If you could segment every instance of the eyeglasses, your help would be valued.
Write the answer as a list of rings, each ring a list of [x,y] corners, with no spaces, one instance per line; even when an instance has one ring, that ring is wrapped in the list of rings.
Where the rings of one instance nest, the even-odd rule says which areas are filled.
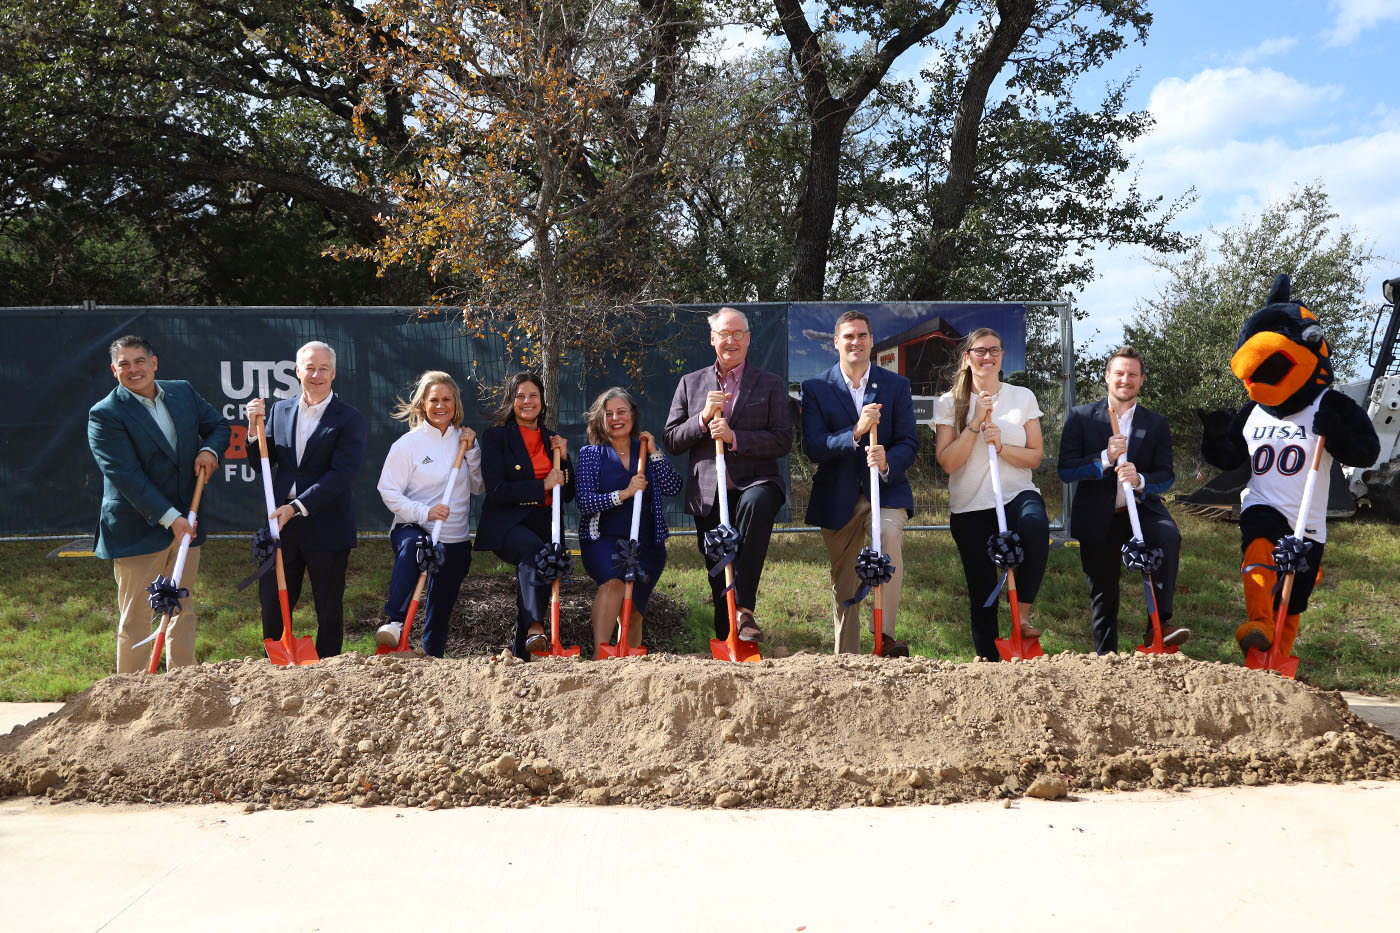
[[[972,347],[967,352],[978,359],[989,357],[1000,357],[1003,353],[1003,349],[998,347],[989,348],[983,347]]]
[[[712,333],[722,341],[733,339],[738,340],[743,338],[748,335],[749,330],[738,330],[734,331],[722,330],[720,331],[712,331]]]

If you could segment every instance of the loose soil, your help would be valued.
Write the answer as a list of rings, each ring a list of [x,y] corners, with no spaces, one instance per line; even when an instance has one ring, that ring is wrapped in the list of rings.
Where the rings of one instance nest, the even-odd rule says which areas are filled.
[[[935,803],[1026,794],[1053,798],[1088,789],[1182,788],[1278,782],[1400,779],[1400,743],[1351,714],[1339,694],[1232,665],[1199,662],[1178,656],[1054,656],[1011,665],[805,654],[753,665],[658,653],[602,662],[556,659],[520,663],[509,657],[439,660],[413,655],[346,655],[306,667],[276,668],[259,658],[184,668],[162,676],[116,675],[99,682],[52,715],[0,738],[0,796],[31,794],[55,801],[166,802],[240,801],[250,810],[338,803],[428,807],[561,803],[802,808]]]

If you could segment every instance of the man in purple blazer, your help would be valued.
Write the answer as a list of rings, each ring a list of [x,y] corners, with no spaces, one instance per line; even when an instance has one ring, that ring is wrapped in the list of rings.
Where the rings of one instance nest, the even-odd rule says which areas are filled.
[[[313,341],[298,349],[295,369],[301,384],[301,395],[266,406],[262,398],[251,399],[247,409],[250,420],[256,415],[265,415],[269,458],[274,468],[273,487],[289,601],[294,607],[299,598],[304,575],[310,580],[318,624],[315,648],[320,659],[341,654],[344,622],[343,600],[349,553],[357,544],[357,529],[352,486],[366,453],[367,421],[361,413],[331,391],[337,368],[334,350],[323,342]],[[282,638],[283,625],[275,578],[269,573],[259,579],[264,638]],[[250,437],[249,457],[259,458],[256,441]]]
[[[665,445],[673,456],[689,453],[684,510],[696,518],[697,544],[704,555],[704,534],[719,525],[714,439],[725,442],[730,519],[741,540],[734,566],[739,639],[756,643],[763,636],[754,616],[758,588],[774,520],[786,498],[786,483],[778,461],[790,452],[793,432],[786,387],[781,377],[746,363],[751,336],[747,317],[737,309],[726,307],[709,317],[711,343],[716,352],[715,364],[683,376],[674,394],[664,434]],[[710,575],[716,638],[726,639],[730,630],[723,575]]]

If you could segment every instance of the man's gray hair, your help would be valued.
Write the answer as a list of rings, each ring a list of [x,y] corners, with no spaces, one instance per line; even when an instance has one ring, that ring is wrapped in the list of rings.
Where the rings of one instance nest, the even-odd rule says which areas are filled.
[[[295,361],[299,363],[303,355],[315,350],[322,350],[327,352],[330,356],[333,368],[336,366],[336,352],[332,347],[321,341],[314,340],[305,344],[297,350]]]
[[[745,313],[734,307],[725,306],[707,317],[707,322],[711,330],[713,330],[719,317],[726,313],[733,313],[738,315],[743,322],[746,331],[751,327]]]

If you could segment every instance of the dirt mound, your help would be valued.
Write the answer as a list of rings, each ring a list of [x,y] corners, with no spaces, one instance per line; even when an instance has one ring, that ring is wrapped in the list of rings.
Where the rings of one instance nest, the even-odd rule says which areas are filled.
[[[1024,794],[1054,797],[1076,789],[1194,786],[1400,777],[1400,743],[1350,714],[1339,695],[1235,666],[1201,663],[1177,656],[1058,656],[1020,664],[955,664],[929,660],[805,655],[748,666],[658,654],[602,663],[348,655],[306,667],[276,670],[263,660],[230,661],[179,670],[166,676],[118,675],[99,682],[52,716],[0,738],[0,795],[41,794],[55,800],[154,802],[247,801],[250,806],[297,807],[329,802],[429,807],[553,803],[815,807],[942,802]]]

